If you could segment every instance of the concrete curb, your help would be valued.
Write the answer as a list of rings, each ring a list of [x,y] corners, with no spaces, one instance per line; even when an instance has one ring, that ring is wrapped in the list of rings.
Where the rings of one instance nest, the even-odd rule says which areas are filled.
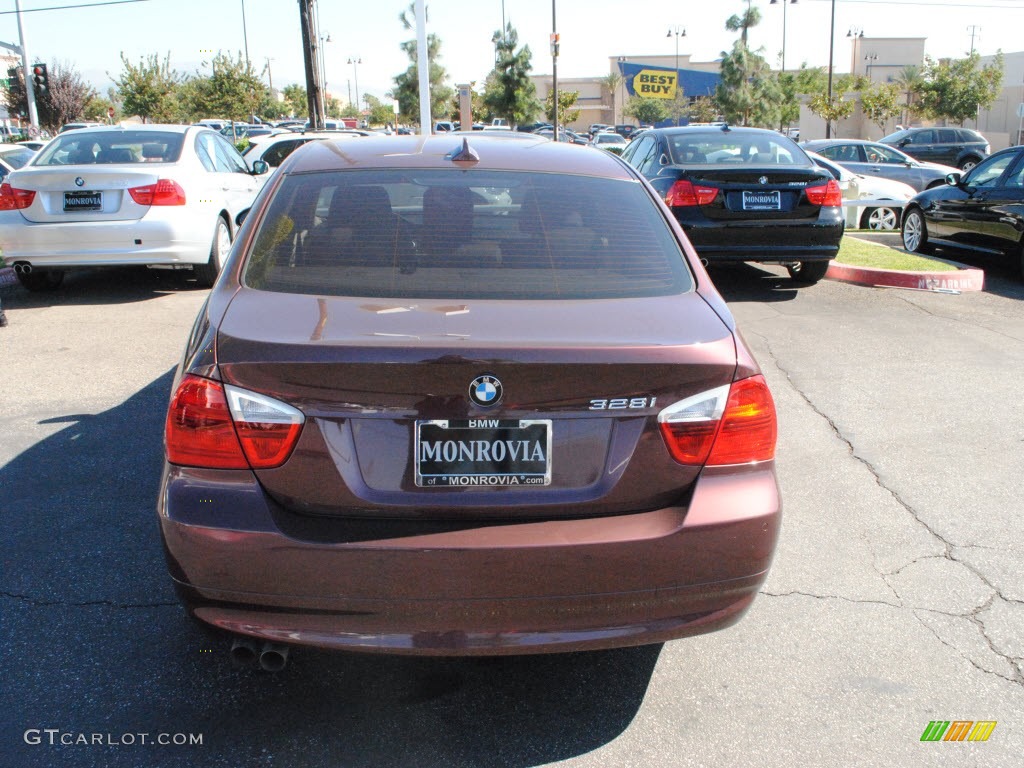
[[[958,271],[924,272],[912,272],[850,266],[831,262],[825,277],[833,280],[875,287],[888,287],[948,293],[973,292],[982,291],[984,287],[984,271],[958,264]]]

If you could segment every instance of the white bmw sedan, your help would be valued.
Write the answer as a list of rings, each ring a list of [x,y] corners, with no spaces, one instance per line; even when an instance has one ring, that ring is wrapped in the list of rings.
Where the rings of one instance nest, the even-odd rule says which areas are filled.
[[[51,290],[59,286],[66,270],[81,267],[132,265],[191,267],[200,283],[212,285],[231,246],[238,214],[249,207],[262,185],[267,168],[261,163],[252,171],[227,139],[203,126],[143,125],[87,128],[58,135],[22,169],[12,172],[0,187],[0,243],[3,264],[12,265],[21,284],[31,291]]]

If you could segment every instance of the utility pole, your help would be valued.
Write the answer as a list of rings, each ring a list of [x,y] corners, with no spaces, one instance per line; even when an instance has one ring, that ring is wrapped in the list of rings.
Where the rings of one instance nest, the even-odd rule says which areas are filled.
[[[325,125],[321,92],[319,67],[317,63],[317,32],[314,21],[315,0],[298,0],[302,38],[303,55],[306,79],[307,105],[311,130],[320,131],[324,130]]]
[[[970,25],[966,28],[970,34],[971,38],[971,42],[970,55],[973,56],[975,48],[975,38],[976,34],[980,33],[982,27],[975,25]]]
[[[833,89],[834,46],[835,26],[835,10],[836,0],[831,0],[830,42],[829,49],[828,81],[827,90],[827,100],[830,109],[832,105]],[[831,120],[826,118],[826,139],[831,139]]]
[[[32,65],[29,56],[23,28],[20,0],[15,0],[16,13],[23,70],[28,110],[31,127],[37,131],[40,128],[32,74]]]

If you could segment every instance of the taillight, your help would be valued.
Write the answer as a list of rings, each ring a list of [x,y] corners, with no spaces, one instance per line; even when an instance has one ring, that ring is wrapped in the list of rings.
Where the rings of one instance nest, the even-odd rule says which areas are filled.
[[[175,181],[167,179],[159,179],[155,184],[140,186],[127,189],[136,204],[148,206],[174,206],[187,204],[184,189]]]
[[[719,192],[718,188],[701,185],[695,185],[688,180],[680,179],[675,182],[667,194],[665,200],[669,207],[683,207],[707,205],[713,202]]]
[[[279,466],[287,460],[297,441],[304,421],[303,414],[292,406],[262,395],[193,375],[185,375],[171,401],[167,419],[165,434],[168,461],[173,464],[198,467],[226,469],[261,469]]]
[[[831,179],[826,184],[815,186],[807,187],[805,191],[808,201],[813,205],[825,207],[838,207],[842,206],[842,193],[837,180]]]
[[[670,454],[678,463],[690,465],[728,465],[765,461],[774,458],[777,435],[777,419],[773,400],[763,376],[758,375],[690,397],[667,407],[658,416],[659,425]]]
[[[36,192],[32,190],[25,190],[12,187],[8,182],[0,184],[0,210],[19,210],[28,208],[34,200]]]

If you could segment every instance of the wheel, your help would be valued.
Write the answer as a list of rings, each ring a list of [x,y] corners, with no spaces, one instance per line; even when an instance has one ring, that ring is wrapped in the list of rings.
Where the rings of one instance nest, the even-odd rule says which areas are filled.
[[[802,262],[786,266],[790,276],[794,281],[809,284],[814,284],[824,278],[829,266],[829,261],[823,260],[824,261]]]
[[[979,159],[975,157],[968,157],[963,159],[959,165],[960,171],[966,172],[970,170],[978,164]]]
[[[231,235],[227,223],[222,217],[218,217],[208,263],[194,266],[193,271],[198,283],[204,287],[212,287],[223,265],[223,260],[229,252],[231,245]]]
[[[930,253],[932,249],[927,242],[927,230],[922,211],[917,208],[913,208],[905,214],[902,230],[903,244],[907,251],[919,253]]]
[[[16,272],[16,276],[23,287],[32,292],[41,292],[52,291],[58,288],[62,283],[64,276],[64,270],[56,270],[38,269],[28,273]]]
[[[863,213],[860,224],[862,229],[878,230],[883,231],[891,231],[896,230],[899,226],[899,213],[898,209],[886,208],[869,208]]]

